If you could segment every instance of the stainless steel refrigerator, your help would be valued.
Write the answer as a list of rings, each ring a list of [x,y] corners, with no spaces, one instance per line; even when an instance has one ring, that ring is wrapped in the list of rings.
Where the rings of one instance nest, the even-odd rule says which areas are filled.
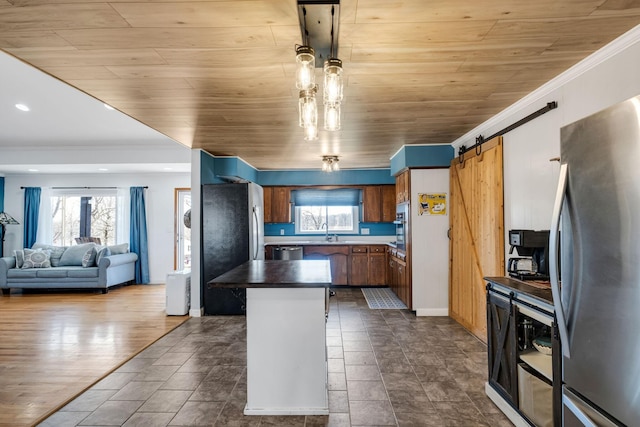
[[[230,184],[202,185],[202,229],[201,244],[204,311],[206,315],[228,315],[245,313],[246,290],[242,289],[222,289],[209,287],[207,283],[214,278],[238,266],[247,261],[264,259],[264,243],[263,188],[253,183],[234,183]]]
[[[640,426],[640,97],[635,97],[606,109],[561,129],[561,168],[550,239],[550,271],[553,295],[563,351],[563,426]]]

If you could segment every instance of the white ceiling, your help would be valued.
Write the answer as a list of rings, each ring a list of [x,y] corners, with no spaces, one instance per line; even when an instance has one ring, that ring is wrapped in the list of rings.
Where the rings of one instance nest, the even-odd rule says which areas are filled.
[[[108,110],[102,102],[51,76],[5,53],[0,50],[0,175],[15,173],[28,173],[30,169],[42,173],[137,173],[160,172],[188,172],[190,168],[190,149],[117,110]],[[14,106],[19,103],[27,105],[31,110],[23,113]]]

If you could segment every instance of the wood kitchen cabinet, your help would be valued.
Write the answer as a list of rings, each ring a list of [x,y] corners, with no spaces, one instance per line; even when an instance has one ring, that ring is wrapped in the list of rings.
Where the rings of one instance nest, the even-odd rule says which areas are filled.
[[[360,286],[367,285],[369,280],[369,263],[368,246],[352,246],[351,248],[349,280],[349,284],[355,286]]]
[[[391,289],[402,302],[404,302],[407,307],[411,309],[411,300],[412,296],[411,285],[408,272],[406,258],[406,254],[394,248],[389,248],[388,253],[388,263],[387,280]]]
[[[291,204],[291,188],[275,186],[276,187],[263,187],[264,197],[264,223],[292,223]]]
[[[395,187],[392,185],[373,185],[363,187],[363,222],[391,222],[395,220]]]
[[[410,172],[411,171],[407,170],[396,176],[396,183],[395,187],[396,191],[396,203],[401,203],[410,201]]]
[[[378,285],[382,286],[387,284],[386,280],[387,276],[386,271],[386,247],[382,245],[378,245],[374,246],[369,246],[369,266],[368,270],[369,276],[369,285]]]
[[[360,245],[351,247],[350,267],[349,276],[349,284],[355,286],[382,286],[387,284],[386,280],[387,276],[386,269],[386,254],[384,245],[372,245],[368,246]]]
[[[327,259],[330,261],[332,277],[332,285],[348,285],[349,283],[348,279],[350,247],[345,245],[320,245],[316,246],[308,245],[303,248],[303,259],[319,259],[323,260]]]

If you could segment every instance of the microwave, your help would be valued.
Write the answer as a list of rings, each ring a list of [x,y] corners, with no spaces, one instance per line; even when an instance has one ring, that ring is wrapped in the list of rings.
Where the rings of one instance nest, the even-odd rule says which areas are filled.
[[[406,250],[406,246],[408,227],[409,203],[402,203],[397,205],[396,210],[396,218],[394,222],[395,226],[395,231],[396,245],[397,249]]]

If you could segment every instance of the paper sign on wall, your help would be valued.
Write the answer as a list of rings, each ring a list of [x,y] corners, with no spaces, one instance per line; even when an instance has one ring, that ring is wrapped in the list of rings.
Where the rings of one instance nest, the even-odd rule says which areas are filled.
[[[418,215],[447,215],[446,202],[446,193],[418,193]]]

